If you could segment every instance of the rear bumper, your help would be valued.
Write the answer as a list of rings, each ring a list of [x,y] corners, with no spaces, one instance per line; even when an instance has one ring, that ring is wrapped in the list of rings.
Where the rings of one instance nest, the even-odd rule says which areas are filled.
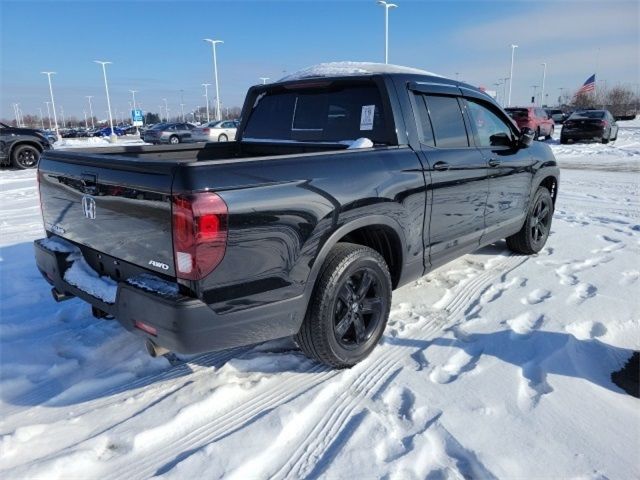
[[[69,283],[64,277],[71,264],[70,253],[53,251],[43,245],[42,240],[35,240],[34,245],[37,266],[45,279],[60,293],[77,297],[114,317],[128,330],[151,340],[158,345],[179,353],[189,354],[226,349],[283,337],[297,333],[302,318],[295,313],[300,307],[300,298],[252,309],[249,314],[245,311],[227,314],[218,314],[201,300],[177,293],[165,294],[134,285],[128,281],[118,282],[114,303],[109,303]],[[153,335],[135,327],[136,320],[156,328],[157,334]]]
[[[606,132],[602,129],[598,130],[590,130],[586,131],[582,130],[571,130],[563,129],[561,133],[561,138],[567,140],[600,140],[604,136]]]

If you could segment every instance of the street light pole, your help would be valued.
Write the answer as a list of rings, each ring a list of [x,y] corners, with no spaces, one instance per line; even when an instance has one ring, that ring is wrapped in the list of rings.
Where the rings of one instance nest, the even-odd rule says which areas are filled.
[[[388,64],[388,19],[389,9],[396,8],[399,6],[393,3],[389,3],[384,0],[378,0],[377,3],[385,8],[385,64]]]
[[[21,127],[20,122],[18,110],[18,107],[16,103],[12,104],[12,105],[14,109],[14,113],[16,121],[16,125],[19,129]]]
[[[114,131],[110,100],[106,71],[106,65],[113,63],[106,61],[94,61],[94,62],[102,65],[103,74],[104,78],[108,109],[111,132],[110,138],[112,142],[116,142],[117,138]]]
[[[60,138],[58,126],[57,119],[55,104],[53,92],[52,88],[51,75],[56,74],[56,72],[40,72],[43,74],[47,75],[49,84],[50,94],[52,107],[54,118],[54,122],[55,130],[57,138]]]
[[[543,70],[543,76],[542,80],[541,93],[540,106],[542,107],[544,104],[545,83],[546,77],[547,64],[545,61],[543,64],[542,62]]]
[[[204,86],[205,90],[206,107],[207,121],[208,122],[210,122],[209,101],[208,92],[208,86],[212,85],[208,83],[203,83],[202,86]]]
[[[270,79],[270,77],[259,77],[259,78],[262,82],[262,84],[266,84],[266,81]]]
[[[62,105],[60,108],[60,110],[62,121],[63,128],[66,128],[66,125],[64,115],[64,109]]]
[[[86,96],[86,98],[88,98],[90,113],[90,115],[92,123],[92,129],[95,128],[94,121],[94,116],[93,114],[91,100],[92,96]]]
[[[49,130],[53,129],[52,128],[51,120],[50,107],[49,109],[50,102],[47,101],[43,103],[45,103],[47,107],[48,118]]]
[[[88,129],[88,125],[87,114],[86,110],[83,110],[84,117],[85,121],[85,128]]]
[[[203,41],[209,42],[212,46],[213,57],[214,69],[214,73],[216,93],[216,120],[221,120],[220,103],[219,86],[217,65],[216,44],[220,43],[221,45],[224,41],[209,39],[208,38]]]
[[[512,92],[513,74],[515,49],[518,48],[518,45],[512,44],[511,47],[512,52],[511,53],[511,64],[509,82],[509,83],[508,106],[511,107]]]
[[[169,111],[167,103],[167,99],[165,98],[163,98],[164,103],[165,107],[165,115],[166,123],[170,122],[169,121]]]

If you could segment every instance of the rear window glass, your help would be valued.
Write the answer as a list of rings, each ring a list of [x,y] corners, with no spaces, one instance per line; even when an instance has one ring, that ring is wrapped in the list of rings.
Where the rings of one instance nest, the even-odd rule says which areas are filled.
[[[452,148],[465,147],[469,146],[467,134],[459,104],[455,97],[428,96],[428,95],[424,97],[426,102],[434,132],[436,147],[443,148]]]
[[[584,118],[601,119],[605,117],[605,112],[603,111],[584,111],[582,112],[576,112],[572,114],[570,118],[572,119],[579,118]]]
[[[528,110],[526,109],[513,109],[508,108],[506,111],[511,117],[515,119],[522,118],[528,118]]]
[[[386,120],[383,111],[381,97],[377,86],[370,84],[359,84],[339,85],[322,88],[291,90],[280,89],[272,92],[267,92],[258,98],[248,120],[243,135],[244,139],[278,140],[307,142],[339,142],[345,140],[353,140],[363,137],[369,138],[375,143],[385,144],[390,143]]]

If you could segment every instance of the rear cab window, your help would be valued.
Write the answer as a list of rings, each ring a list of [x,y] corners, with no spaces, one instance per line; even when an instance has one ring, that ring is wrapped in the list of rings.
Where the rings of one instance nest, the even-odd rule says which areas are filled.
[[[368,137],[374,144],[396,144],[397,140],[392,132],[393,120],[390,112],[383,102],[379,87],[374,81],[332,81],[322,85],[304,84],[289,86],[278,86],[259,95],[247,121],[243,134],[243,140],[261,140],[334,143]]]

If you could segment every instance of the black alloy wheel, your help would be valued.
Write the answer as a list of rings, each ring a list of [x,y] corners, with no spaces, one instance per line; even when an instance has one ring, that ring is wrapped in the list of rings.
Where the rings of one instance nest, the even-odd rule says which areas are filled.
[[[552,208],[550,196],[540,196],[534,207],[533,214],[530,224],[531,234],[532,241],[535,243],[544,242],[549,233],[551,224]]]
[[[344,280],[338,294],[334,311],[334,333],[336,341],[343,347],[347,349],[352,349],[366,342],[377,328],[382,319],[382,309],[384,302],[382,298],[381,288],[382,280],[376,272],[368,268],[361,268]]]
[[[529,255],[539,252],[545,245],[550,233],[551,226],[554,208],[553,201],[551,194],[547,188],[541,186],[537,190],[531,202],[529,212],[520,231],[506,239],[508,247],[515,252]]]
[[[20,145],[15,148],[12,155],[13,165],[20,169],[25,169],[32,168],[36,167],[40,156],[39,150],[35,147],[31,145]]]
[[[353,366],[368,356],[380,340],[387,322],[390,310],[392,286],[388,267],[384,259],[377,251],[362,245],[347,243],[337,243],[329,253],[323,263],[310,300],[305,317],[299,331],[293,338],[307,356],[333,368],[344,368]]]

